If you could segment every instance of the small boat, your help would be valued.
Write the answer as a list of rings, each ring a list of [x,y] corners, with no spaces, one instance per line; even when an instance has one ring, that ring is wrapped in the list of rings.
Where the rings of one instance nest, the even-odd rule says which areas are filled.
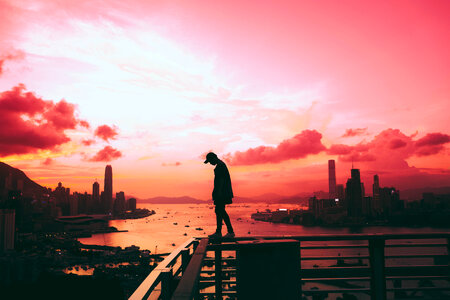
[[[198,227],[194,229],[201,231],[204,229],[200,227]]]

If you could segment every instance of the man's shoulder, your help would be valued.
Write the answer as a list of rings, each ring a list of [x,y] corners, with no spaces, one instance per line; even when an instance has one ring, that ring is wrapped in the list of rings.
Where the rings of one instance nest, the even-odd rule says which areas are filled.
[[[226,165],[223,161],[219,160],[216,166],[215,171],[217,171],[222,172],[227,170],[227,166]]]

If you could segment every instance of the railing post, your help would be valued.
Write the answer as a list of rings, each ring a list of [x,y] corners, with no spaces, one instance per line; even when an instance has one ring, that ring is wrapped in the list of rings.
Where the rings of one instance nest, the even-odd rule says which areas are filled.
[[[196,240],[192,242],[193,247],[193,251],[194,253],[196,249],[199,244],[199,242],[200,241]]]
[[[300,281],[299,290],[299,297],[297,298],[302,299],[303,299],[302,296],[302,278],[301,263],[302,259],[301,261],[301,241],[298,241],[299,245],[299,264],[300,262],[299,271],[299,277]]]
[[[370,239],[369,242],[370,266],[371,270],[371,299],[376,300],[386,300],[386,289],[385,266],[385,262],[384,251],[385,241],[382,239]]]
[[[215,299],[222,299],[222,253],[221,249],[217,249],[219,250],[215,250],[215,294]]]
[[[168,300],[171,298],[172,294],[172,283],[173,279],[172,268],[167,268],[161,271],[161,299],[164,300]]]
[[[448,270],[449,273],[448,273],[450,276],[450,238],[447,238],[447,246],[448,266],[449,267]]]
[[[184,249],[182,250],[181,251],[181,266],[183,275],[187,267],[190,260],[189,249]]]

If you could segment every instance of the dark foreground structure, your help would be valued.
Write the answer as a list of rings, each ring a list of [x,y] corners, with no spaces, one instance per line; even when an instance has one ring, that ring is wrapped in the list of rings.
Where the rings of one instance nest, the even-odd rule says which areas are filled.
[[[339,235],[269,236],[208,240],[208,238],[193,238],[187,241],[172,253],[152,271],[130,298],[132,300],[151,299],[326,299],[330,296],[334,299],[450,299],[450,267],[449,263],[450,233],[432,233],[428,234],[362,234]]]

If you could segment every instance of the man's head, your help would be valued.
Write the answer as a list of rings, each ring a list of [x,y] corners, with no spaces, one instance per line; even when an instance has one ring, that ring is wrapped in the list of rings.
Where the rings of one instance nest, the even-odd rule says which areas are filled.
[[[218,158],[216,154],[212,152],[209,152],[206,156],[206,160],[204,162],[206,165],[208,162],[212,165],[216,165],[219,159]]]

